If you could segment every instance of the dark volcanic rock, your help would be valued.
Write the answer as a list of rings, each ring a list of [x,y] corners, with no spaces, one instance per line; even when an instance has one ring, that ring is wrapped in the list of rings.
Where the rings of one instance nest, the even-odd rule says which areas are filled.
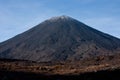
[[[74,60],[78,60],[86,58],[94,57],[104,55],[113,55],[119,53],[120,53],[120,39],[114,37],[107,34],[103,33],[88,26],[74,19],[67,16],[62,16],[58,17],[55,17],[45,21],[36,26],[29,30],[10,39],[4,42],[0,43],[0,56],[1,58],[20,59],[36,61],[42,62],[51,61],[59,61]]]

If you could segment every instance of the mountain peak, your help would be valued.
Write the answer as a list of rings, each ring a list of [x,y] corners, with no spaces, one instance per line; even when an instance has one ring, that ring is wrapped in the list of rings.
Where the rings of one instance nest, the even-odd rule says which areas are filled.
[[[62,20],[73,20],[73,18],[65,15],[61,15],[63,16],[56,16],[49,19],[47,19],[51,21]]]

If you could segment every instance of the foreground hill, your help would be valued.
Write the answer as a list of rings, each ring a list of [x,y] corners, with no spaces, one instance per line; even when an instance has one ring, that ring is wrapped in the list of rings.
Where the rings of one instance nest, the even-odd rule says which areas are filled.
[[[59,17],[54,17],[43,22],[29,30],[10,39],[4,42],[0,43],[0,57],[2,58],[13,59],[30,60],[39,62],[58,61],[77,61],[88,58],[95,58],[101,56],[111,56],[116,55],[120,53],[120,39],[114,37],[99,31],[88,26],[80,22],[79,21],[67,16],[61,16]]]
[[[119,65],[120,58],[118,59],[114,59],[114,63],[111,59],[109,62],[106,62],[102,61],[102,62],[98,64],[95,60],[91,61],[91,60],[85,61],[73,62],[75,63],[69,62],[65,62],[55,63],[51,62],[47,63],[38,63],[30,61],[15,60],[4,59],[0,59],[0,80],[120,80],[120,63]]]

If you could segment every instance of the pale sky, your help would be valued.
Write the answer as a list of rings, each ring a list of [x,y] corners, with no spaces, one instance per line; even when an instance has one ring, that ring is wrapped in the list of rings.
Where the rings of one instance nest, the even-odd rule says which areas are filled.
[[[10,38],[27,30],[31,28],[45,20],[55,16],[66,15],[76,19],[92,27],[101,31],[117,37],[120,38],[120,0],[0,0],[0,42],[4,41]]]

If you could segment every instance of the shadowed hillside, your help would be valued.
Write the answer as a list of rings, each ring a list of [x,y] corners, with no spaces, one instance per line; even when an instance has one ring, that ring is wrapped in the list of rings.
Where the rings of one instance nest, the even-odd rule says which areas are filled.
[[[18,72],[4,71],[0,71],[0,80],[120,80],[120,70],[111,70],[113,71],[108,70],[104,70],[104,71],[93,72],[81,74],[79,75],[45,75],[41,74],[31,73]]]

